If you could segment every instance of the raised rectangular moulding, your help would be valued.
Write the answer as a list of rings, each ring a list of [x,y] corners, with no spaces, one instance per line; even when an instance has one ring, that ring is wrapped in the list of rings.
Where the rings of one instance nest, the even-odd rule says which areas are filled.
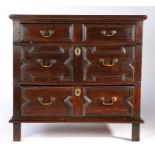
[[[9,15],[13,22],[13,110],[13,116],[10,121],[13,125],[13,141],[21,141],[21,123],[53,123],[64,122],[77,123],[81,122],[90,123],[128,123],[132,124],[132,140],[137,142],[140,138],[140,123],[143,123],[140,112],[141,104],[140,100],[141,92],[142,34],[143,22],[147,17],[144,15]]]
[[[14,67],[17,62],[20,62],[20,65],[15,67],[16,72],[15,73],[14,81],[29,82],[40,84],[38,83],[48,84],[46,83],[56,84],[57,82],[64,83],[68,83],[74,81],[74,73],[73,68],[74,70],[73,63],[73,47],[68,46],[64,45],[47,45],[41,44],[39,45],[28,45],[20,46],[18,45],[14,46],[14,50],[16,53],[16,55],[20,55],[19,57],[15,57],[14,65]]]
[[[121,24],[121,26],[118,22],[118,24],[100,24],[96,25],[94,24],[82,25],[82,29],[83,35],[82,40],[86,42],[92,41],[100,42],[104,43],[110,41],[125,41],[134,42],[136,38],[136,26],[134,25],[127,25]]]
[[[43,116],[41,117],[48,116],[72,116],[73,114],[73,107],[72,100],[73,96],[72,91],[72,87],[42,87],[30,86],[32,87],[22,86],[20,92],[21,90],[21,117],[24,116]]]
[[[73,30],[74,26],[71,24],[21,24],[20,27],[19,37],[17,41],[22,42],[72,42],[73,40]]]

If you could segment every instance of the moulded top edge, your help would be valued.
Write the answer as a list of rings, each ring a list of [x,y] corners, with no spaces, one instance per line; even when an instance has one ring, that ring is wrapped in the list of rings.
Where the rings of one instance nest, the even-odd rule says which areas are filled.
[[[139,20],[143,20],[147,19],[147,16],[145,15],[26,15],[22,14],[24,15],[20,14],[13,14],[9,15],[9,18],[13,19],[26,20],[41,19],[75,19],[73,20],[79,19],[83,20],[84,19],[99,19],[97,20],[102,19],[122,19],[126,20],[124,19]]]

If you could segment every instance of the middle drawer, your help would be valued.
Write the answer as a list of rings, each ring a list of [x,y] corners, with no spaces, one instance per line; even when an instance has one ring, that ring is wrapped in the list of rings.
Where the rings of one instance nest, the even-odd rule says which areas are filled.
[[[138,72],[136,72],[135,57],[136,47],[131,46],[127,47],[114,47],[92,46],[79,46],[75,45],[75,46],[64,45],[60,46],[50,45],[39,45],[29,46],[15,46],[14,53],[15,60],[14,63],[14,80],[16,81],[37,83],[59,84],[78,84],[76,83],[83,84],[131,84],[134,82],[134,78]],[[20,65],[15,65],[20,62]]]

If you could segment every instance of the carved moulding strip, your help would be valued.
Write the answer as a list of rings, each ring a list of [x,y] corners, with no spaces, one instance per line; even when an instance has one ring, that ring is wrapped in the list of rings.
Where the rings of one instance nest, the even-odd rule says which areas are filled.
[[[73,116],[73,106],[71,102],[72,96],[69,96],[65,98],[64,101],[65,104],[69,115]]]
[[[83,110],[82,115],[85,116],[87,112],[87,108],[88,108],[92,101],[87,95],[86,93],[86,89],[84,87],[83,92],[84,99]]]
[[[82,24],[82,41],[86,41],[87,39],[87,29],[86,25]]]
[[[131,90],[129,93],[129,96],[126,97],[124,102],[128,107],[129,114],[133,115],[133,107],[134,109],[133,100],[133,95]]]
[[[74,38],[74,25],[72,23],[69,27],[69,38],[71,41],[75,41],[73,40]]]
[[[69,55],[68,59],[64,62],[64,64],[69,70],[69,75],[71,75],[67,78],[67,82],[69,80],[73,81],[74,80],[73,67],[71,64],[71,63],[73,60],[73,48],[72,46],[69,50]],[[70,78],[69,79],[69,77],[70,77]]]
[[[87,68],[91,66],[92,64],[87,58],[87,53],[86,55],[87,49],[84,47],[82,47],[82,51],[83,61],[82,65],[83,71],[83,81],[86,81],[87,79]]]

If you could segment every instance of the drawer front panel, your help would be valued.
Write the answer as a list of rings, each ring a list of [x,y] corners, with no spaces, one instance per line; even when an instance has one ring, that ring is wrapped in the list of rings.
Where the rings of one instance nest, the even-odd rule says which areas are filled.
[[[125,83],[133,82],[134,80],[134,71],[135,65],[134,67],[135,55],[135,47],[109,47],[99,46],[95,46],[93,47],[83,47],[83,81],[88,82],[98,83],[113,84],[119,82],[126,84]]]
[[[84,97],[83,112],[83,116],[132,116],[133,112],[133,106],[134,108],[133,99],[133,87],[114,87],[108,86],[106,87],[85,87],[83,93]]]
[[[117,25],[109,24],[110,25],[106,24],[105,25],[101,24],[96,25],[90,24],[85,24],[87,25],[83,25],[82,28],[83,35],[82,36],[82,40],[86,42],[105,42],[116,42],[125,41],[134,42],[135,40],[135,26],[133,25],[125,25],[115,24]]]
[[[49,82],[53,83],[60,82],[70,82],[74,80],[73,75],[73,64],[72,66],[73,56],[72,47],[62,46],[43,46],[40,45],[36,46],[25,46],[19,47],[19,49],[21,53],[21,65],[20,69],[21,75],[21,81],[32,82],[45,82],[43,83]]]
[[[22,24],[21,27],[21,31],[19,39],[19,41],[24,42],[72,42],[73,40],[73,25],[71,24]]]
[[[22,87],[21,90],[21,98],[22,102],[21,109],[21,115],[24,116],[71,116],[73,115],[72,96],[72,88],[70,87]]]

